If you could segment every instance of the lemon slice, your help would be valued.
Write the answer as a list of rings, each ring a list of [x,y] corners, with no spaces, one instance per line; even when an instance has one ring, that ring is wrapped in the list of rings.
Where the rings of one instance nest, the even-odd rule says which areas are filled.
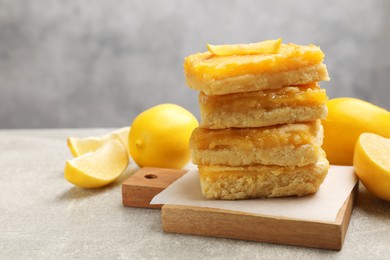
[[[375,134],[369,133],[362,133],[359,137],[356,144],[354,154],[354,159],[353,161],[356,173],[366,188],[376,196],[385,200],[390,201],[390,139],[385,138]]]
[[[128,152],[128,138],[130,127],[124,127],[119,129],[102,136],[92,137],[79,138],[75,137],[68,137],[67,142],[68,146],[73,156],[77,157],[87,153],[96,151],[98,149],[111,140],[116,139],[120,141]]]
[[[281,40],[280,38],[276,40],[268,40],[256,43],[244,44],[221,45],[213,45],[207,44],[208,51],[212,53],[219,56],[238,55],[262,54],[276,53],[279,51],[281,44]]]
[[[129,161],[128,153],[119,140],[112,139],[108,141],[100,148],[94,152],[88,153],[73,159],[67,160],[64,172],[64,178],[78,187],[92,188],[101,187],[110,183],[116,179],[127,168]]]

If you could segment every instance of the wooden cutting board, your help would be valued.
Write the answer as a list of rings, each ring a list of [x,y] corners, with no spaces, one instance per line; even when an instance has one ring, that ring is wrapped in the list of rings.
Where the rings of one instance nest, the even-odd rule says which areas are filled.
[[[165,232],[195,235],[228,238],[309,247],[340,250],[343,244],[356,197],[358,189],[358,182],[339,211],[335,221],[333,222],[323,222],[284,218],[286,217],[260,215],[241,212],[191,206],[171,205],[150,205],[151,199],[184,174],[186,170],[179,170],[155,168],[142,168],[129,178],[122,185],[122,198],[124,206],[152,208],[162,208],[162,227]]]

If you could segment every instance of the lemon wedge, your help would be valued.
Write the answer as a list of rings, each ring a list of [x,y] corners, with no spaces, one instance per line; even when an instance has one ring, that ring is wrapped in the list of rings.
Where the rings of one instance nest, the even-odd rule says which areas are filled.
[[[369,133],[362,133],[359,137],[356,143],[353,162],[356,173],[366,188],[376,196],[385,200],[390,201],[390,139],[385,138],[375,134]]]
[[[88,153],[73,159],[67,160],[64,172],[65,179],[76,186],[87,188],[95,188],[104,186],[110,183],[120,176],[123,171],[127,168],[129,161],[128,153],[122,144],[119,140],[114,139],[108,141],[100,148],[94,152]]]
[[[244,44],[221,45],[213,45],[207,44],[208,51],[212,53],[219,56],[238,55],[264,54],[275,53],[279,51],[281,44],[281,38],[275,40],[268,40],[256,43]]]
[[[122,143],[126,150],[128,150],[128,138],[130,127],[124,127],[119,129],[102,136],[92,137],[79,138],[75,137],[68,137],[67,142],[68,146],[73,156],[77,157],[90,152],[94,152],[108,142],[114,139],[118,140]]]
[[[130,130],[130,127],[125,127],[121,128],[108,134],[111,138],[117,138],[123,145],[128,153],[129,155],[128,144],[128,138]]]

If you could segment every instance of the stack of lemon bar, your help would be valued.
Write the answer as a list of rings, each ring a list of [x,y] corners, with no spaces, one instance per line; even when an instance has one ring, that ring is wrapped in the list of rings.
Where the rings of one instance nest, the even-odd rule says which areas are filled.
[[[278,39],[253,44],[208,46],[208,52],[194,54],[186,57],[184,65],[187,86],[200,91],[199,98],[201,117],[200,126],[193,131],[190,142],[193,163],[198,165],[202,192],[205,197],[213,199],[240,199],[266,197],[301,196],[316,192],[326,176],[329,166],[324,152],[321,148],[323,137],[323,130],[320,119],[324,119],[327,113],[326,104],[327,98],[325,90],[319,87],[318,82],[329,79],[326,67],[323,63],[324,54],[319,47],[313,45],[303,46],[292,44],[284,44]]]

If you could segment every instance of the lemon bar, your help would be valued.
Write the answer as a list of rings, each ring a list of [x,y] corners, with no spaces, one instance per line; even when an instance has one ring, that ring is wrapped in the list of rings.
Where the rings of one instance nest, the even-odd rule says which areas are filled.
[[[326,65],[322,63],[324,58],[324,54],[318,46],[312,45],[304,46],[293,44],[281,44],[280,48],[277,53],[272,53],[245,55],[236,55],[220,56],[207,52],[194,54],[187,57],[184,62],[184,66],[186,82],[189,87],[203,92],[209,95],[220,95],[224,94],[280,88],[281,86],[296,85],[300,85],[329,79]]]
[[[269,165],[292,166],[302,166],[315,163],[318,159],[323,139],[323,129],[319,119],[311,122],[296,124],[291,124],[259,128],[246,128],[224,129],[213,130],[202,128],[196,128],[191,135],[190,142],[193,163],[199,165],[217,165],[240,166],[259,164]]]
[[[229,200],[266,197],[299,196],[311,194],[316,192],[326,176],[329,168],[329,163],[322,152],[319,159],[316,163],[301,167],[295,166],[288,167],[259,165],[253,166],[240,166],[204,165],[199,166],[200,182],[203,195],[207,198]]]
[[[216,129],[236,127],[238,128],[247,127],[260,127],[281,124],[312,121],[318,119],[325,119],[327,112],[326,104],[327,98],[325,89],[321,89],[317,83],[295,86],[290,86],[277,89],[219,95],[207,95],[202,92],[199,95],[199,100],[201,120],[200,125],[205,128]]]

